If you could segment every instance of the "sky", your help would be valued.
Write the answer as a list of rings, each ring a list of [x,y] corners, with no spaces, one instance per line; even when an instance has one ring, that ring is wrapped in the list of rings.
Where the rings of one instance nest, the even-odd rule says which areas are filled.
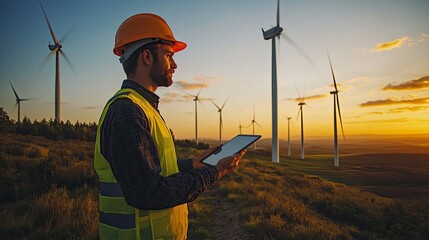
[[[61,57],[61,121],[97,122],[106,102],[120,87],[125,75],[117,58],[112,52],[116,30],[125,19],[137,13],[148,12],[158,14],[166,20],[177,39],[188,43],[188,48],[173,55],[178,67],[173,77],[174,83],[170,88],[159,88],[156,93],[161,97],[160,112],[177,138],[193,139],[195,135],[194,103],[189,95],[195,95],[201,89],[198,107],[198,138],[219,138],[219,113],[209,98],[220,106],[229,98],[223,109],[223,140],[237,135],[241,124],[243,133],[252,133],[251,121],[255,112],[255,132],[265,138],[271,138],[271,42],[263,39],[261,28],[266,30],[276,25],[277,0],[198,1],[194,0],[175,1],[171,0],[147,1],[139,0],[117,1],[113,0],[69,1],[42,0],[56,37],[62,40],[63,49],[76,72]],[[334,89],[327,54],[329,53],[337,82],[345,136],[364,134],[421,134],[429,132],[429,0],[400,0],[324,0],[288,1],[280,0],[280,25],[287,36],[300,46],[300,52],[285,37],[277,40],[277,53],[279,132],[280,138],[287,138],[287,117],[291,117],[291,136],[299,136],[301,128],[298,115],[300,97],[307,103],[303,107],[305,137],[333,136],[333,96],[328,93]],[[1,0],[0,5],[1,51],[0,66],[0,105],[12,119],[17,119],[17,109],[10,81],[21,98],[33,98],[21,103],[21,115],[38,120],[54,118],[54,102],[55,56],[42,65],[49,53],[48,42],[53,43],[38,0]]]

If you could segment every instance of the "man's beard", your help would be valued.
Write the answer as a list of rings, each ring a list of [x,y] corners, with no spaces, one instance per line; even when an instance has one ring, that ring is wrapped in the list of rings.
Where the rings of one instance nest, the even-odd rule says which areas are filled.
[[[173,82],[171,77],[169,77],[168,70],[162,67],[162,66],[157,59],[155,61],[150,73],[152,80],[159,86],[169,87]]]

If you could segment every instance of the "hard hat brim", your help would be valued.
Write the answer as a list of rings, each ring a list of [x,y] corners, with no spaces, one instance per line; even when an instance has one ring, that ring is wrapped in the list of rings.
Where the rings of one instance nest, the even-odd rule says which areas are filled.
[[[187,44],[183,42],[179,41],[175,41],[173,45],[173,50],[175,53],[181,51],[187,47]]]

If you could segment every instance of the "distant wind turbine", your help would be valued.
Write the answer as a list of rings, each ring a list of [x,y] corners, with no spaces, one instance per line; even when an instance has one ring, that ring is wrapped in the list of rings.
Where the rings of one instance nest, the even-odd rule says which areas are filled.
[[[229,97],[224,103],[222,106],[223,107],[219,107],[212,99],[209,99],[216,107],[218,110],[220,119],[219,117],[219,141],[221,145],[222,143],[222,130],[223,126],[222,117],[222,111],[225,105],[229,99]]]
[[[252,134],[255,135],[255,124],[259,126],[261,129],[262,127],[257,121],[256,123],[255,116],[255,110],[253,110],[253,118],[251,122],[247,127],[251,126],[252,124]],[[256,148],[256,143],[257,142],[253,143],[253,150],[257,149]]]
[[[304,99],[300,99],[303,100],[298,103],[299,107],[299,113],[297,113],[301,115],[301,159],[303,160],[305,157],[305,149],[304,136],[304,132],[303,115],[303,105],[305,105]]]
[[[334,167],[339,167],[338,143],[337,122],[337,114],[336,112],[338,108],[338,114],[340,119],[340,123],[342,132],[343,138],[345,141],[345,137],[344,133],[342,120],[340,108],[338,93],[339,92],[337,86],[335,77],[330,58],[328,53],[328,57],[334,85],[335,91],[331,91],[330,94],[334,95]]]
[[[14,93],[16,98],[16,102],[15,107],[15,109],[17,105],[18,107],[18,123],[20,123],[20,103],[23,101],[33,100],[31,99],[23,99],[19,98],[19,97],[11,82],[9,81],[10,84]]]
[[[75,72],[72,64],[62,49],[62,45],[61,43],[65,38],[67,34],[63,36],[63,38],[59,40],[56,37],[53,30],[44,8],[42,4],[41,0],[39,0],[39,3],[41,7],[47,24],[53,40],[54,44],[49,43],[48,47],[51,52],[48,55],[45,59],[42,65],[42,66],[46,64],[50,57],[55,54],[56,60],[56,65],[55,70],[56,68],[55,79],[55,121],[59,122],[60,120],[60,58],[59,54],[62,53],[61,54],[69,65],[71,69]]]
[[[241,121],[239,119],[239,127],[238,125],[239,130],[239,134],[242,134],[242,128],[245,127],[241,125]]]
[[[200,89],[197,94],[198,95],[192,95],[188,93],[184,92],[188,95],[192,97],[193,97],[193,101],[195,102],[195,140],[197,147],[198,145],[198,118],[197,103],[199,102],[201,105],[201,102],[199,98],[199,96],[204,85],[204,83],[203,83],[200,88]]]
[[[287,117],[288,123],[288,156],[291,156],[291,148],[290,133],[290,123],[291,117]]]

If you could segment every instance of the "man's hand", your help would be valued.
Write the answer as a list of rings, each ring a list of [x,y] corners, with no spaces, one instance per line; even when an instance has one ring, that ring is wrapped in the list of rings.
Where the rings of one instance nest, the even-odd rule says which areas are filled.
[[[240,161],[243,156],[246,152],[246,150],[241,151],[241,152],[228,157],[226,157],[220,160],[215,167],[216,167],[217,170],[220,178],[229,173],[238,167]]]
[[[193,168],[199,168],[207,165],[201,162],[201,160],[212,154],[221,147],[222,147],[222,144],[215,147],[213,147],[207,150],[202,153],[197,157],[193,159]]]

